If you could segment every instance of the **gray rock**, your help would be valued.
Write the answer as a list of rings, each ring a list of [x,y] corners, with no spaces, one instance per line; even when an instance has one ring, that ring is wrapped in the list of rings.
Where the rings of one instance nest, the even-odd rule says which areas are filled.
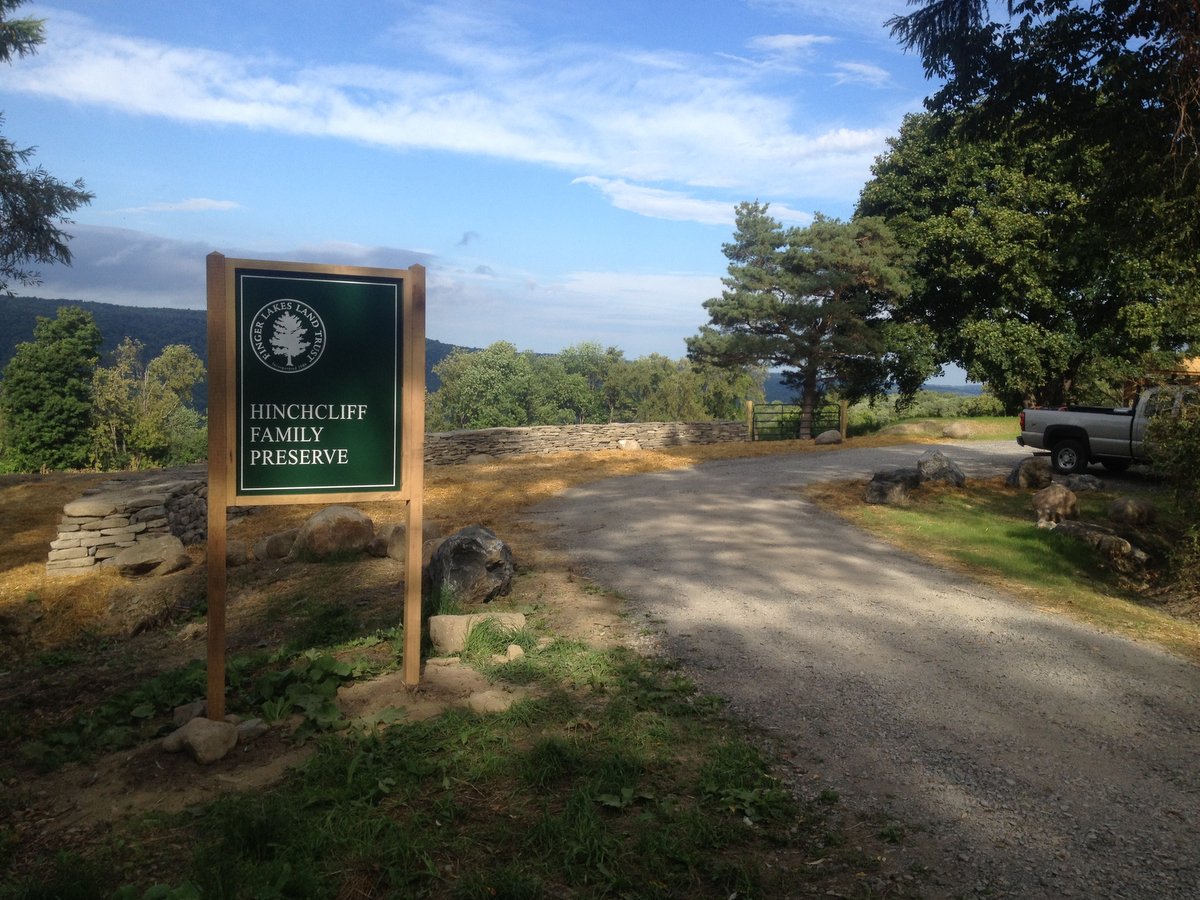
[[[836,429],[832,429],[823,432],[814,438],[814,443],[818,445],[824,445],[841,444],[843,441],[843,437],[840,431]]]
[[[1156,520],[1157,510],[1152,502],[1144,498],[1126,497],[1118,497],[1110,505],[1107,511],[1109,520],[1119,525],[1136,528],[1151,524]]]
[[[1080,522],[1064,522],[1053,526],[1056,533],[1061,533],[1086,543],[1093,547],[1111,562],[1122,563],[1126,562],[1143,563],[1147,558],[1146,554],[1133,546],[1131,542],[1107,529],[1102,526]]]
[[[460,602],[469,603],[485,603],[510,592],[515,568],[510,548],[492,532],[479,524],[466,527],[444,539],[434,552],[429,565],[430,596],[435,597],[444,592]]]
[[[640,443],[635,439],[621,439],[616,442],[619,450],[630,452],[639,451],[642,449]]]
[[[1056,524],[1068,519],[1078,519],[1077,495],[1062,485],[1052,484],[1033,495],[1033,507],[1037,517],[1037,528],[1054,528]]]
[[[374,536],[374,525],[369,517],[352,506],[334,505],[321,510],[309,518],[299,530],[290,553],[293,558],[323,559],[335,554],[363,552]]]
[[[191,563],[181,540],[173,535],[154,535],[121,551],[114,559],[113,563],[122,577],[161,576],[175,572],[187,567]]]
[[[1053,476],[1048,456],[1038,456],[1024,458],[1015,466],[1006,479],[1005,484],[1010,487],[1025,489],[1041,489],[1051,485]]]
[[[173,723],[177,728],[181,727],[196,717],[203,716],[206,708],[206,700],[198,700],[176,707],[173,712]]]
[[[63,510],[66,517],[81,517],[96,518],[108,516],[115,512],[119,507],[117,499],[111,496],[87,497],[67,503]]]
[[[242,745],[247,744],[255,740],[269,732],[270,728],[261,718],[252,718],[236,723],[237,739],[237,743]]]
[[[936,482],[947,483],[957,487],[962,487],[966,481],[965,475],[959,466],[938,450],[934,449],[925,452],[918,460],[917,467],[921,483]]]
[[[238,742],[238,727],[230,722],[218,721],[198,717],[192,719],[162,740],[163,751],[174,753],[186,750],[198,764],[207,765],[224,757]]]
[[[942,436],[953,439],[961,439],[969,437],[974,433],[973,427],[968,423],[960,421],[956,421],[949,424],[942,429]]]
[[[250,561],[250,550],[245,541],[234,539],[228,539],[226,545],[226,564],[230,567],[237,567],[245,565]]]
[[[867,487],[865,499],[867,503],[894,505],[902,505],[909,501],[911,491],[920,484],[920,470],[913,468],[898,468],[877,471]]]
[[[513,631],[525,628],[526,618],[522,613],[489,612],[480,614],[460,615],[439,615],[431,616],[428,621],[430,639],[435,649],[442,654],[460,653],[465,648],[467,637],[474,628],[486,621],[493,621],[506,630]]]
[[[280,559],[289,556],[300,529],[291,529],[286,531],[271,535],[255,544],[253,552],[256,560]]]
[[[370,555],[382,558],[387,557],[403,562],[407,555],[407,527],[405,523],[380,525],[366,550]],[[423,543],[440,536],[440,528],[428,519],[424,519],[422,525]]]
[[[1070,490],[1076,493],[1094,491],[1099,491],[1103,489],[1103,483],[1097,476],[1088,474],[1071,474],[1066,477],[1064,484]]]

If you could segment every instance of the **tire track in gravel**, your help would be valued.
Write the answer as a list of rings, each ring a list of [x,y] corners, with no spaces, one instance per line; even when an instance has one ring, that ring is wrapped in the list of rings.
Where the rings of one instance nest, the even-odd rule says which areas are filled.
[[[795,488],[821,481],[868,476],[879,467],[912,465],[926,445],[720,461],[689,469],[606,481],[572,490],[534,510],[532,517],[592,578],[629,598],[635,615],[661,624],[663,642],[703,690],[728,698],[734,711],[767,728],[808,775],[810,790],[835,789],[851,807],[881,810],[923,830],[914,843],[932,871],[929,896],[1200,898],[1200,669],[1160,650],[1032,609],[996,591],[905,556],[801,500]],[[963,444],[940,448],[970,475],[1004,474],[1025,454],[1008,443]]]

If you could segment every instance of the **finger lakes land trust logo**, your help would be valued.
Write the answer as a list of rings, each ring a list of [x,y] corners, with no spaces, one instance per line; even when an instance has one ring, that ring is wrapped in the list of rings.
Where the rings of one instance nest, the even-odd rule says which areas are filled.
[[[302,301],[291,299],[279,299],[263,306],[254,316],[250,325],[249,340],[253,353],[263,365],[274,371],[287,374],[300,372],[312,367],[320,358],[326,345],[326,330],[322,319],[312,307]]]

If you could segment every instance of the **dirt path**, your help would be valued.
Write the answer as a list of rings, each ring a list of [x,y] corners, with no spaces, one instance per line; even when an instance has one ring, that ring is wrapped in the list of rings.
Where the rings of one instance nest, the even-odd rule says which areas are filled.
[[[925,446],[711,463],[694,469],[612,480],[577,489],[537,508],[533,518],[598,581],[629,597],[634,615],[661,627],[667,651],[678,657],[704,690],[729,698],[734,710],[773,730],[812,790],[835,789],[847,804],[886,809],[917,830],[906,839],[932,872],[931,896],[1194,898],[1200,896],[1200,669],[1156,649],[1041,613],[991,590],[910,559],[803,502],[796,489],[812,482],[862,476],[886,465],[912,465]],[[1025,453],[1009,444],[961,444],[942,448],[971,474],[1004,474]]]

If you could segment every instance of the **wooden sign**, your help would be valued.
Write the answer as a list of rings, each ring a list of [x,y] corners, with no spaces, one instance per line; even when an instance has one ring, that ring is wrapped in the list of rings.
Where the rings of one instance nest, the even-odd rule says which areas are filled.
[[[221,718],[224,707],[225,520],[227,506],[396,500],[408,503],[404,671],[407,683],[419,681],[425,370],[425,271],[419,266],[396,270],[226,258],[216,252],[208,256],[209,438],[209,718]]]

